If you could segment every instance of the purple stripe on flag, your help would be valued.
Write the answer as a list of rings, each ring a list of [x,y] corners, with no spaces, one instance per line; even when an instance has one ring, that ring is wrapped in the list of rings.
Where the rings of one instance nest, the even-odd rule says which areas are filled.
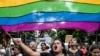
[[[60,28],[65,29],[78,29],[83,30],[87,32],[94,32],[98,30],[100,26],[100,23],[86,22],[54,22],[50,23],[27,23],[15,25],[9,26],[1,26],[4,30],[8,32],[21,31],[26,31],[39,30],[45,30],[55,28],[56,29],[60,29],[58,28],[62,29]]]

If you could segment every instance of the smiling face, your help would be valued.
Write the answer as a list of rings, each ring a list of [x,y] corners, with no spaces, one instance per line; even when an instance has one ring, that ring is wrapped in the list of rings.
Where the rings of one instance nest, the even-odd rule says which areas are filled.
[[[46,50],[46,43],[42,43],[41,45],[41,49],[44,50]]]
[[[59,40],[55,40],[52,46],[53,52],[58,53],[63,51],[61,50],[65,47],[63,47],[61,42]]]
[[[30,48],[34,51],[36,51],[37,47],[37,44],[36,43],[32,41],[29,45]]]

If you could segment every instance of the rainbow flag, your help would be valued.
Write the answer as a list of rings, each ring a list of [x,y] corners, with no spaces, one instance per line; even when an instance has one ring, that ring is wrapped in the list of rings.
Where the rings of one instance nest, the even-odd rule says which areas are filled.
[[[24,31],[39,30],[43,30],[55,28],[58,29],[62,28],[67,29],[79,29],[83,30],[87,32],[94,32],[98,30],[99,28],[100,30],[100,0],[58,0],[56,1],[52,0],[54,1],[46,0],[9,0],[11,1],[7,0],[0,0],[0,25],[5,31],[10,32],[17,31],[15,32],[20,31]]]

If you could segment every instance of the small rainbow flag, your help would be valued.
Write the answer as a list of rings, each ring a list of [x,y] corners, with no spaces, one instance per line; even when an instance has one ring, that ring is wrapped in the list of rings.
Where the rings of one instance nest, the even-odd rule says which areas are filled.
[[[58,29],[62,28],[69,29],[79,29],[83,30],[87,32],[94,32],[98,30],[99,28],[100,30],[100,0],[58,0],[56,1],[52,0],[54,1],[46,0],[9,0],[11,1],[7,0],[0,0],[0,25],[4,30],[8,32],[19,31],[24,31],[39,30],[43,30],[55,28]]]

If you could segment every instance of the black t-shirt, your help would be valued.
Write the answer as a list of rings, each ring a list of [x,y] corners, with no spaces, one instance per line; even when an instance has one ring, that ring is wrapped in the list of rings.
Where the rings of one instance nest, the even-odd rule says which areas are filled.
[[[40,56],[51,56],[51,54],[49,53],[40,53]]]
[[[55,56],[50,53],[40,53],[40,56]],[[66,54],[63,56],[68,56]]]
[[[82,56],[82,52],[79,50],[75,53],[70,52],[72,51],[68,51],[68,55],[71,56]]]

